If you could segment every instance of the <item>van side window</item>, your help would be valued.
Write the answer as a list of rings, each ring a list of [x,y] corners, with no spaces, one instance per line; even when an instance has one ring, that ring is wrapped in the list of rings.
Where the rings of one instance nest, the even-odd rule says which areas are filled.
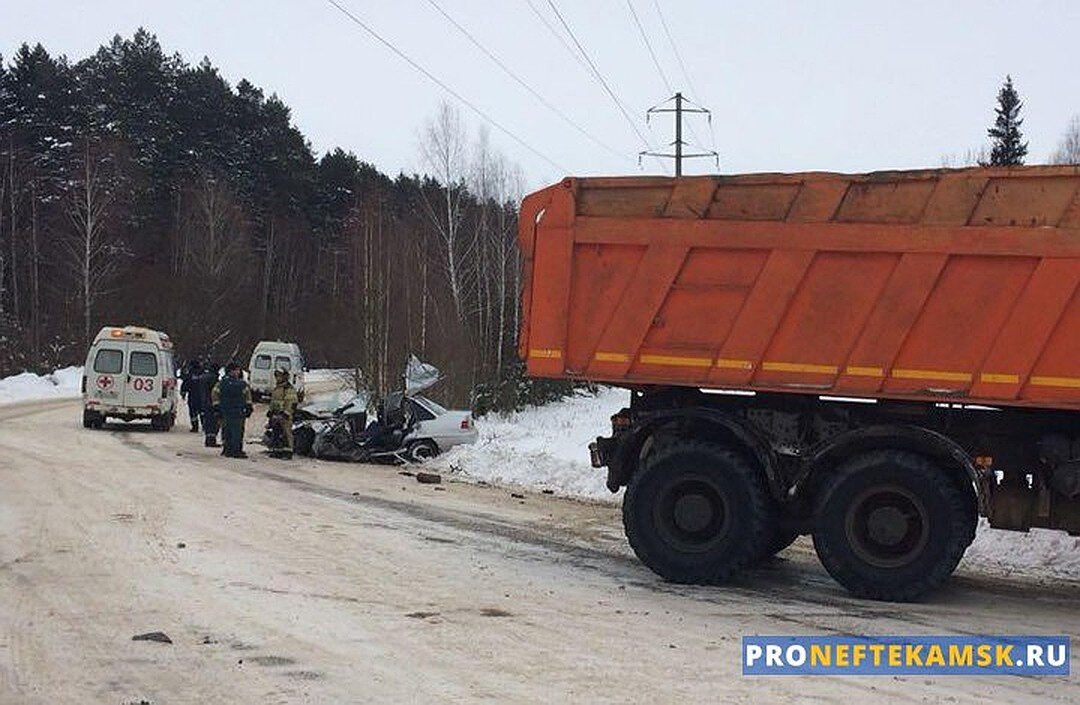
[[[291,359],[288,357],[278,356],[275,361],[275,369],[280,369],[291,370]]]
[[[157,357],[155,353],[133,351],[130,356],[129,367],[130,374],[138,376],[156,376],[158,371]]]
[[[271,357],[268,355],[258,355],[255,360],[254,368],[265,370],[270,368],[271,362]]]
[[[100,349],[95,356],[94,363],[94,371],[99,373],[110,374],[116,374],[121,372],[123,367],[123,351],[114,349]]]

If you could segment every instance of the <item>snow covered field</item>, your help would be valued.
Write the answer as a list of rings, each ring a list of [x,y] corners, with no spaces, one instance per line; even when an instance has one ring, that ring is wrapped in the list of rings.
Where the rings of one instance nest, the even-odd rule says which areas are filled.
[[[37,375],[29,372],[0,379],[0,404],[8,404],[22,401],[79,396],[83,371],[83,367],[67,367],[46,375]]]
[[[531,408],[515,414],[491,414],[476,421],[480,437],[476,445],[455,447],[432,462],[442,470],[497,484],[552,490],[555,494],[612,502],[617,500],[605,487],[606,471],[590,467],[588,444],[598,436],[610,434],[610,416],[629,404],[629,391],[603,387],[597,395],[582,394],[554,404]]]

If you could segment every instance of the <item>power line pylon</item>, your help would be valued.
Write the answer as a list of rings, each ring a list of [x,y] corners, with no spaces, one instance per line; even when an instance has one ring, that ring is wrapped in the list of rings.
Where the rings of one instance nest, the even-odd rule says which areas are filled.
[[[683,140],[682,122],[684,113],[697,113],[706,115],[711,123],[711,111],[703,107],[694,104],[683,96],[681,92],[676,92],[674,96],[666,101],[651,108],[646,112],[647,122],[653,113],[675,113],[675,139],[671,144],[674,148],[674,153],[663,153],[644,151],[639,153],[639,159],[644,156],[652,156],[673,159],[675,164],[675,177],[682,176],[682,163],[684,159],[712,157],[716,160],[717,169],[719,170],[719,154],[713,150],[697,153],[684,153],[684,147],[688,144]],[[664,107],[674,101],[674,107]],[[684,103],[691,106],[685,108]]]

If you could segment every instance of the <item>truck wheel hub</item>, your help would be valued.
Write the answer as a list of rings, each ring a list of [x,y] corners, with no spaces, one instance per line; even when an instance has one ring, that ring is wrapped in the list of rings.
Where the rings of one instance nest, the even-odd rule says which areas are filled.
[[[886,568],[903,566],[918,556],[927,544],[929,532],[928,516],[924,505],[914,494],[902,487],[870,488],[856,498],[847,514],[845,526],[850,546],[858,557],[873,565]]]
[[[663,501],[658,503],[657,525],[666,542],[682,551],[695,552],[707,550],[726,533],[729,516],[723,494],[709,482],[695,480],[681,483],[670,489]]]

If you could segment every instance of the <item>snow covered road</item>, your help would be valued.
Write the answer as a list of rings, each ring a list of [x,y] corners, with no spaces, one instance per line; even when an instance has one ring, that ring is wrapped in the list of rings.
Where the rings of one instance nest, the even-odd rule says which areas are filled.
[[[520,500],[504,488],[461,483],[422,486],[393,468],[301,461],[227,461],[202,447],[200,435],[113,425],[97,433],[80,428],[78,402],[57,400],[0,407],[0,683],[0,702],[158,703],[399,702],[720,702],[1077,702],[1080,655],[1073,650],[1071,678],[865,678],[747,678],[740,676],[740,636],[748,634],[868,633],[873,634],[1010,633],[1080,635],[1080,596],[1076,582],[1043,575],[1037,581],[966,569],[945,589],[921,605],[898,605],[852,600],[827,576],[804,541],[729,586],[708,588],[668,586],[639,565],[626,549],[616,507],[525,492]],[[134,634],[165,631],[173,644],[130,640]]]

